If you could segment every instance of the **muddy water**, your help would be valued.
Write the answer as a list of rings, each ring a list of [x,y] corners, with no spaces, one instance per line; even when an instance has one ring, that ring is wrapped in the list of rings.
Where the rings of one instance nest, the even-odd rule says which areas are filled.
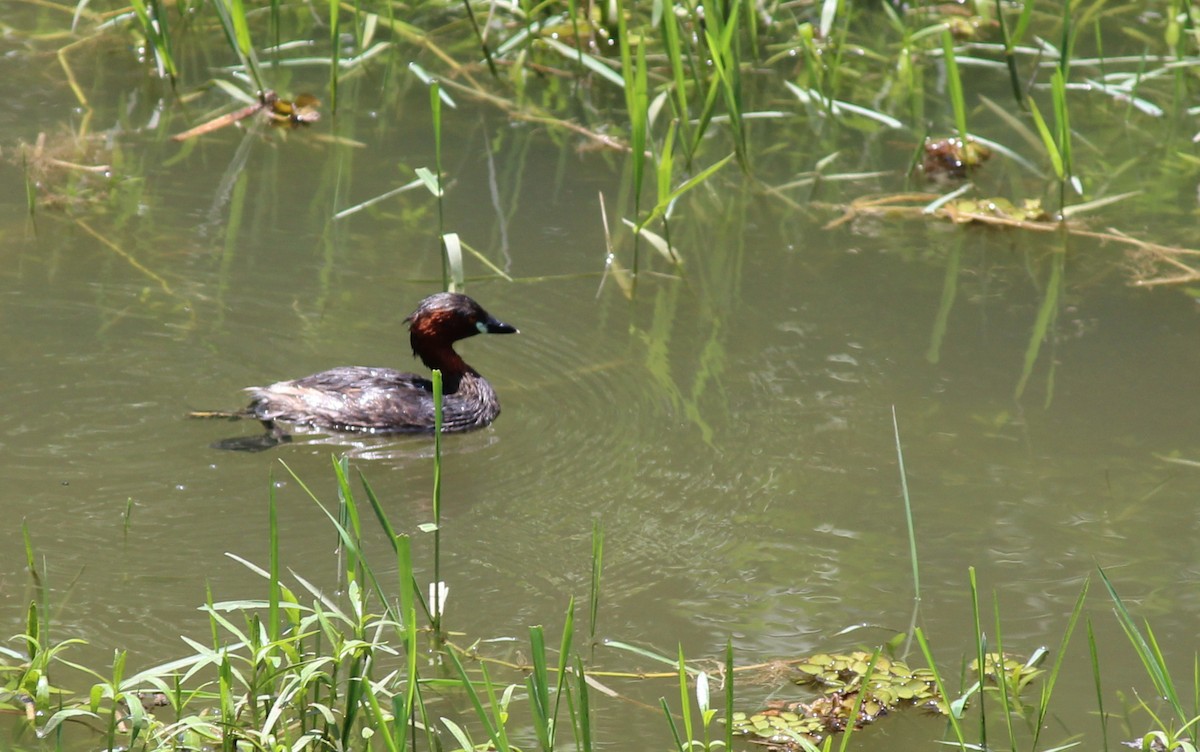
[[[970,646],[967,567],[1002,603],[1006,644],[1017,653],[1057,642],[1083,582],[1100,564],[1153,625],[1167,650],[1187,660],[1199,607],[1192,552],[1200,474],[1182,461],[1200,459],[1195,434],[1196,304],[1184,294],[1130,289],[1117,250],[1094,241],[951,227],[909,219],[867,219],[824,230],[840,197],[905,187],[899,176],[844,188],[797,208],[736,179],[681,203],[672,227],[684,265],[674,270],[643,245],[642,276],[632,300],[606,269],[598,192],[605,192],[615,225],[624,159],[556,145],[545,133],[466,106],[447,115],[445,225],[514,279],[508,282],[468,255],[468,292],[522,334],[464,342],[461,353],[497,387],[504,413],[488,430],[446,439],[444,550],[451,627],[474,637],[523,636],[529,624],[559,625],[568,597],[586,598],[592,523],[607,536],[600,636],[698,655],[716,654],[729,636],[745,662],[872,643],[911,625],[913,590],[893,419],[898,427],[914,512],[923,602],[918,619],[953,663]],[[70,209],[43,207],[27,218],[20,166],[4,165],[0,191],[0,375],[6,416],[0,435],[0,626],[19,633],[30,598],[21,526],[48,576],[57,638],[84,637],[81,659],[101,664],[119,647],[143,666],[186,652],[177,635],[207,629],[197,610],[210,586],[218,600],[263,595],[262,580],[225,554],[265,563],[270,484],[280,503],[284,563],[312,581],[333,586],[335,534],[296,476],[328,504],[336,498],[330,457],[346,455],[385,501],[397,528],[412,533],[431,518],[431,444],[426,438],[360,439],[307,436],[263,455],[219,452],[208,444],[255,426],[184,418],[189,409],[239,407],[242,388],[348,363],[413,368],[402,321],[420,298],[441,288],[436,202],[422,187],[336,221],[333,214],[406,183],[433,159],[424,92],[413,93],[399,119],[377,109],[366,85],[347,88],[344,112],[300,133],[226,129],[185,148],[168,142],[146,99],[99,111],[88,127],[113,133],[80,159],[115,163],[112,183],[52,170],[43,181]],[[12,88],[0,94],[33,114],[6,126],[0,140],[62,139],[68,92],[41,103]],[[1112,686],[1146,686],[1096,591],[1091,609],[1111,649]],[[1057,314],[1015,400],[1037,322],[1065,245]],[[1086,688],[1090,671],[1081,660],[1063,682]],[[764,180],[786,182],[791,165],[763,165]],[[858,623],[880,628],[846,637],[836,633]],[[900,168],[906,155],[889,153],[878,166]],[[661,719],[647,714],[644,728],[662,732]],[[1061,711],[1084,724],[1083,705]]]

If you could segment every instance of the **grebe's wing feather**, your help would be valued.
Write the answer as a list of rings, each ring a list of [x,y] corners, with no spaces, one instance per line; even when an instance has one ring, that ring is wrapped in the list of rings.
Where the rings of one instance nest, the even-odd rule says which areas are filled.
[[[429,430],[433,416],[432,383],[426,378],[385,368],[355,367],[340,367],[295,380],[279,382],[265,387],[253,387],[247,390],[252,396],[250,410],[261,420],[279,420],[337,429],[400,432]]]

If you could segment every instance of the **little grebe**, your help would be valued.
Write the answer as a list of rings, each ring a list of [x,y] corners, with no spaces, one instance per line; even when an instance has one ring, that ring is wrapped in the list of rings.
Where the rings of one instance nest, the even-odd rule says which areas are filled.
[[[433,386],[429,378],[384,368],[350,366],[335,368],[295,380],[246,389],[253,397],[247,408],[233,416],[255,418],[263,422],[272,438],[261,445],[230,440],[216,445],[223,448],[260,449],[290,440],[274,426],[277,421],[335,430],[380,433],[432,432],[434,428]],[[518,332],[517,328],[495,319],[470,297],[459,293],[440,293],[425,298],[405,321],[409,326],[412,351],[430,369],[440,369],[443,379],[443,432],[469,431],[489,425],[501,410],[493,386],[454,351],[452,343],[481,333],[502,334]],[[222,414],[192,413],[197,416]]]

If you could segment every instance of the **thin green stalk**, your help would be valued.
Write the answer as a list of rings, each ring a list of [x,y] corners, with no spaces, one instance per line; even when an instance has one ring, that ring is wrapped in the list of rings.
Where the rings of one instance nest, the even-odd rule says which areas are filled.
[[[159,78],[169,78],[173,83],[178,74],[171,46],[167,17],[159,0],[131,0],[131,5],[142,29],[148,47],[152,50]]]
[[[442,247],[444,258],[449,269],[449,291],[462,292],[465,288],[465,275],[463,261],[463,245],[457,233],[446,233],[442,238]]]
[[[913,575],[914,589],[914,601],[919,602],[921,598],[918,560],[915,535],[915,528],[909,491],[904,463],[896,410],[893,404],[892,411],[894,435],[901,482],[902,496],[904,503],[905,517],[908,536],[910,561]]]
[[[252,44],[243,0],[213,0],[213,6],[216,10],[224,33],[231,48],[237,56],[246,72],[250,76],[259,92],[266,91],[255,51]]]
[[[741,16],[739,9],[742,0],[733,0],[727,17],[723,14],[720,4],[706,6],[706,10],[711,7],[712,11],[706,18],[704,37],[709,49],[711,63],[717,74],[710,90],[710,102],[718,84],[725,103],[735,143],[735,150],[743,170],[749,172],[748,148],[744,123],[742,117],[740,63],[740,57],[737,43],[741,36],[737,34]]]
[[[340,525],[352,535],[355,542],[354,546],[339,547],[339,553],[345,552],[346,560],[342,570],[348,582],[363,582],[365,562],[361,554],[362,529],[357,507],[349,480],[349,462],[346,456],[332,459],[338,491],[338,518]]]
[[[506,712],[497,705],[493,686],[489,676],[486,663],[481,663],[482,682],[488,695],[492,716],[487,713],[473,684],[470,680],[455,651],[451,650],[445,653],[459,677],[464,691],[476,713],[477,718],[487,731],[496,752],[509,752],[510,748],[505,725]]]
[[[734,653],[731,640],[728,636],[725,653],[724,688],[725,721],[724,750],[733,750],[733,725],[732,721],[734,710],[734,683],[735,679],[734,666]]]
[[[1055,116],[1057,143],[1062,162],[1062,172],[1059,185],[1060,190],[1059,203],[1060,211],[1066,208],[1066,186],[1073,181],[1073,167],[1071,149],[1071,136],[1069,112],[1066,96],[1066,75],[1061,68],[1055,70],[1051,78],[1052,90],[1052,98]]]
[[[567,692],[567,676],[569,672],[567,664],[568,657],[571,653],[574,634],[575,597],[572,595],[569,600],[564,620],[564,624],[559,649],[559,664],[555,692],[555,699],[551,717],[554,724],[554,730],[557,731],[557,721],[561,702],[563,697]]]
[[[47,606],[47,598],[46,584],[36,565],[36,557],[29,532],[28,523],[23,520],[21,527],[24,548],[26,568],[33,581],[35,593],[34,603]]]
[[[1015,53],[1015,48],[1019,41],[1017,30],[1010,31],[1003,9],[1002,0],[995,0],[995,14],[1001,33],[1007,70],[1008,70],[1010,86],[1017,104],[1022,108],[1026,107],[1024,91],[1021,84],[1019,70]],[[1023,4],[1021,17],[1025,24],[1018,20],[1018,28],[1023,30],[1028,23],[1028,17],[1036,3],[1027,2]]]
[[[571,21],[573,37],[575,41],[576,57],[576,62],[580,74],[585,73],[586,69],[583,51],[584,44],[579,19],[579,11],[577,0],[568,0],[568,14]],[[573,82],[576,88],[579,86],[583,76],[579,76]],[[590,18],[587,22],[590,29]]]
[[[528,689],[535,730],[540,747],[545,752],[549,752],[553,749],[554,723],[549,706],[549,692],[544,631],[541,626],[534,626],[529,628],[530,642],[530,653],[533,669],[526,681]]]
[[[983,632],[980,614],[978,585],[975,568],[972,566],[968,568],[970,597],[976,646],[976,655],[978,682],[980,687],[979,700],[980,735],[979,744],[981,749],[988,749],[986,704],[982,688],[986,679],[986,661],[988,652],[987,639]],[[999,681],[1005,681],[1003,665],[996,668]]]
[[[405,730],[403,722],[393,718],[390,724],[376,692],[372,690],[374,684],[371,677],[371,659],[367,659],[363,674],[364,695],[369,713],[368,721],[370,728],[374,731],[372,739],[378,738],[382,739],[384,749],[388,752],[401,752],[405,738]],[[395,733],[398,726],[399,733]]]
[[[388,518],[381,502],[364,475],[360,473],[359,478],[366,492],[369,501],[380,525],[392,546],[395,554],[400,557],[400,548],[402,541],[405,546],[410,545],[407,537],[397,533]],[[409,592],[426,615],[427,620],[432,621],[432,612],[414,576],[410,584],[410,589],[401,593]],[[412,572],[411,561],[411,554],[409,554],[409,562],[408,571]],[[402,618],[400,624],[409,624]]]
[[[31,221],[35,219],[37,204],[37,191],[36,182],[31,175],[28,160],[27,150],[22,149],[22,171],[24,182],[25,196],[27,204],[27,214]]]
[[[405,652],[405,688],[402,695],[398,694],[393,697],[394,721],[399,728],[398,752],[404,752],[408,738],[402,727],[407,724],[413,728],[413,746],[415,750],[415,718],[413,713],[418,681],[418,653],[416,617],[416,595],[419,591],[416,586],[412,563],[411,540],[406,534],[394,538],[395,546],[402,635]]]
[[[435,414],[433,487],[432,502],[434,523],[433,586],[431,602],[432,625],[436,642],[440,644],[444,638],[441,629],[442,608],[443,609],[441,586],[440,564],[441,512],[441,490],[442,486],[441,471],[441,444],[443,421],[443,379],[440,369],[432,369],[432,379],[434,410]]]
[[[577,654],[575,667],[576,683],[576,695],[578,699],[578,708],[572,715],[575,721],[578,741],[577,746],[583,752],[592,752],[593,746],[591,726],[589,692],[584,666],[581,658]]]
[[[1089,587],[1090,581],[1085,581],[1068,620],[1068,624],[1058,647],[1053,666],[1042,686],[1033,738],[1030,749],[1037,749],[1040,735],[1045,726],[1045,721],[1049,711],[1049,704],[1057,679],[1065,658],[1070,639],[1082,610]]]
[[[339,58],[341,42],[340,35],[340,0],[328,0],[330,38],[329,93],[329,103],[331,113],[336,113],[338,101]]]
[[[439,250],[443,250],[442,239],[445,235],[442,178],[441,135],[441,107],[440,86],[435,79],[430,85],[430,104],[434,134],[436,182],[437,189],[436,194],[438,213],[438,224]],[[450,280],[447,254],[443,251],[441,255],[442,259],[442,281],[444,290],[449,290]],[[440,420],[440,407],[439,412],[438,420]]]
[[[680,22],[675,13],[664,13],[659,26],[666,54],[670,63],[672,75],[673,103],[679,128],[682,132],[681,140],[685,149],[684,155],[687,169],[691,171],[694,151],[690,131],[690,112],[688,102],[688,82],[685,78],[678,25]]]
[[[959,718],[949,703],[949,695],[940,671],[936,668],[936,663],[922,629],[918,627],[915,631],[914,635],[925,659],[932,673],[940,695],[947,703],[947,717],[949,721],[958,745],[965,750],[967,746],[966,738]]]
[[[219,719],[222,726],[228,731],[221,736],[221,745],[224,752],[235,752],[237,745],[237,735],[229,732],[237,728],[236,700],[233,688],[233,675],[231,663],[227,654],[222,654],[218,672]]]
[[[1109,746],[1107,731],[1107,714],[1104,708],[1103,693],[1101,677],[1100,663],[1095,634],[1091,620],[1088,618],[1086,623],[1087,629],[1090,663],[1091,663],[1093,683],[1096,695],[1098,714],[1102,739],[1102,748],[1104,752],[1108,752]]]
[[[281,638],[282,626],[279,606],[281,598],[279,544],[276,493],[276,489],[273,477],[273,470],[268,472],[269,486],[269,505],[268,509],[269,525],[269,565],[268,606],[268,627],[269,637],[272,642],[278,642]]]
[[[123,526],[122,527],[123,536],[127,541],[131,525],[131,518],[134,507],[134,502],[132,497],[127,497],[125,508],[122,515]]]
[[[1158,695],[1167,699],[1178,720],[1182,723],[1189,717],[1184,709],[1176,686],[1171,677],[1168,666],[1156,644],[1148,623],[1144,622],[1146,636],[1140,629],[1104,571],[1100,568],[1099,573],[1112,602],[1119,622],[1153,684]]]
[[[269,0],[269,34],[271,41],[272,47],[277,50],[281,42],[281,22],[280,9],[282,0]],[[277,54],[272,57],[272,64],[273,68],[277,68],[281,57]]]
[[[952,106],[956,128],[964,150],[968,147],[968,137],[965,100],[962,81],[957,64],[953,38],[948,30],[943,32],[943,44],[944,56],[947,78],[947,86]]]
[[[682,644],[678,644],[677,664],[678,674],[678,682],[681,704],[680,714],[683,722],[684,730],[684,738],[690,747],[694,738],[693,733],[690,696],[688,689],[688,676]]]
[[[112,667],[111,691],[113,695],[106,732],[106,749],[112,750],[116,748],[116,735],[119,718],[118,714],[121,707],[119,687],[123,677],[126,654],[121,651],[115,651]]]
[[[635,219],[640,219],[640,205],[645,169],[649,102],[648,97],[647,68],[645,54],[645,44],[638,45],[635,65],[623,7],[618,9],[618,29],[625,99],[630,125],[630,142],[632,173],[632,188]],[[632,283],[636,286],[639,267],[639,233],[634,233],[634,251],[631,269]]]
[[[598,519],[593,521],[592,540],[591,571],[589,598],[589,642],[594,646],[596,635],[600,597],[600,588],[603,563],[604,534],[601,524]]]
[[[688,752],[690,744],[685,744],[679,733],[678,727],[666,701],[665,697],[660,697],[660,705],[665,714],[674,743],[674,749],[680,752]]]
[[[874,650],[867,667],[861,679],[860,685],[864,690],[856,692],[853,707],[848,718],[855,719],[859,718],[862,706],[868,693],[865,689],[871,686],[870,682],[874,674],[875,668],[884,646],[879,646]],[[839,747],[839,752],[846,752],[851,738],[857,726],[857,723],[847,723],[840,740]]]
[[[997,669],[997,681],[1000,690],[1001,708],[1006,725],[1011,752],[1017,752],[1017,742],[1013,722],[1017,714],[1014,708],[1014,702],[1018,700],[1020,685],[1010,686],[1008,675],[1007,671]],[[1002,636],[1000,612],[998,597],[994,590],[992,596],[995,637],[995,653],[999,655],[1002,663],[1004,654],[1004,645]],[[981,673],[980,681],[984,681]]]
[[[342,712],[340,741],[341,745],[338,749],[347,750],[352,749],[355,735],[355,722],[359,711],[362,705],[361,699],[369,682],[368,678],[365,674],[367,658],[361,651],[356,651],[348,671],[345,694],[345,698],[342,703]]]
[[[346,548],[348,557],[352,557],[358,564],[358,569],[364,581],[363,585],[369,584],[384,604],[390,603],[390,597],[362,552],[361,547],[361,531],[351,533],[347,526],[354,527],[357,531],[357,513],[346,523],[341,522],[338,516],[329,511],[303,481],[286,463],[282,463],[297,484],[318,506],[334,526],[337,532],[342,546]],[[346,503],[345,509],[355,509],[353,503]],[[342,465],[335,460],[335,466],[340,473]],[[388,604],[386,608],[390,611],[392,607]],[[373,503],[377,503],[372,494]],[[216,636],[214,631],[214,641]]]
[[[494,79],[499,79],[498,71],[487,43],[483,36],[470,2],[470,0],[463,0],[463,5],[467,13],[468,19],[479,45],[489,70]]]

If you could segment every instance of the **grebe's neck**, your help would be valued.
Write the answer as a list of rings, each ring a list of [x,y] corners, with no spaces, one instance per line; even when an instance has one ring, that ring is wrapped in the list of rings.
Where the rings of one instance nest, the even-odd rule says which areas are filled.
[[[432,342],[427,339],[413,336],[412,343],[414,352],[429,369],[438,370],[442,373],[443,381],[443,392],[448,395],[457,392],[462,379],[468,375],[478,377],[478,373],[459,356],[450,344],[444,344],[440,342]]]

